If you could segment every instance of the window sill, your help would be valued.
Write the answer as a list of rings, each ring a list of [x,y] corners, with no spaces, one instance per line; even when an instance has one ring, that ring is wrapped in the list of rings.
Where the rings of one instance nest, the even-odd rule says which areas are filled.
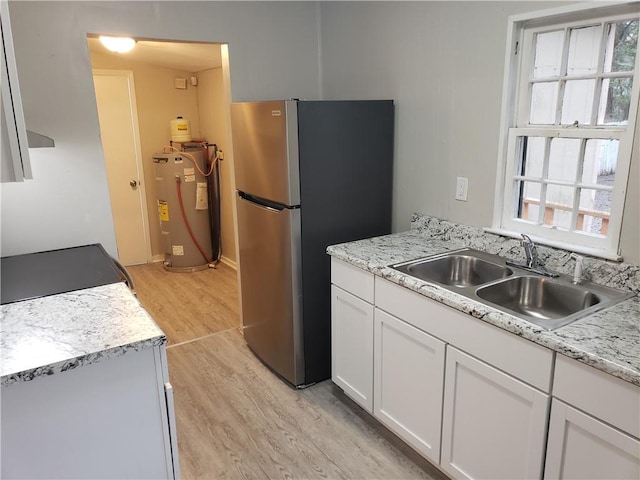
[[[572,244],[550,240],[528,234],[535,243],[538,244],[587,255],[594,257],[620,262],[623,260],[623,257],[613,252],[609,252],[593,248]],[[518,232],[491,227],[484,227],[483,231],[490,233],[507,237],[520,239],[522,233]]]

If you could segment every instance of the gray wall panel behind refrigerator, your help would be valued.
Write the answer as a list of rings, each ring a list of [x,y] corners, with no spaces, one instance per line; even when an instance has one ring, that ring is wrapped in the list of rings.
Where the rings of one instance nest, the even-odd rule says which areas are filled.
[[[330,290],[330,260],[326,253],[326,247],[333,244],[391,233],[392,182],[394,130],[394,107],[392,99],[367,101],[300,101],[298,107],[301,208],[303,308],[304,333],[305,383],[309,384],[329,378],[331,373]]]

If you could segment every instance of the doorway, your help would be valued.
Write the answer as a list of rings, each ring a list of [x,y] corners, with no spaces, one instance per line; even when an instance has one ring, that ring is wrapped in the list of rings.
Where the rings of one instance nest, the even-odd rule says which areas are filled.
[[[224,153],[224,160],[220,162],[221,197],[220,202],[222,261],[236,270],[236,248],[233,165],[230,125],[230,87],[228,65],[228,49],[226,44],[197,43],[139,40],[131,52],[119,54],[107,51],[93,34],[87,38],[93,70],[131,72],[131,88],[137,104],[136,110],[139,127],[139,147],[142,159],[138,179],[131,177],[132,173],[123,174],[124,188],[132,189],[130,182],[135,181],[137,191],[143,196],[139,204],[146,202],[147,256],[143,263],[163,261],[166,250],[165,239],[161,233],[157,204],[158,200],[153,160],[153,156],[170,148],[171,132],[170,122],[180,115],[190,121],[192,139],[216,144]],[[115,225],[128,223],[119,212],[116,203],[121,201],[119,194],[111,191],[112,211]],[[118,140],[110,140],[103,132],[102,136],[107,172],[113,166],[108,154],[112,143],[122,143]],[[119,255],[122,257],[120,242],[117,237]],[[101,131],[103,128],[103,118],[100,114]],[[133,265],[141,262],[135,261],[124,264]],[[140,239],[144,234],[136,233]],[[96,92],[98,103],[100,94]]]

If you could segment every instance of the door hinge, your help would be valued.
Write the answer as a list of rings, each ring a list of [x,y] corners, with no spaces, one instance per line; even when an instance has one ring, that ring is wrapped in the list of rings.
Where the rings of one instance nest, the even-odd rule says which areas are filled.
[[[516,41],[515,44],[514,55],[518,55],[519,45],[519,41]]]

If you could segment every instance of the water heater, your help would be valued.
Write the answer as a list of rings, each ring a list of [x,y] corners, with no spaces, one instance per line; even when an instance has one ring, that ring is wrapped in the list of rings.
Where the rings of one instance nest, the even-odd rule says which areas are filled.
[[[206,177],[200,172],[206,172],[206,150],[202,148],[192,148],[183,152],[161,153],[153,156],[158,195],[157,203],[161,232],[164,242],[165,259],[164,264],[166,269],[172,271],[193,271],[207,268],[212,258],[211,231],[208,211],[207,184]]]

